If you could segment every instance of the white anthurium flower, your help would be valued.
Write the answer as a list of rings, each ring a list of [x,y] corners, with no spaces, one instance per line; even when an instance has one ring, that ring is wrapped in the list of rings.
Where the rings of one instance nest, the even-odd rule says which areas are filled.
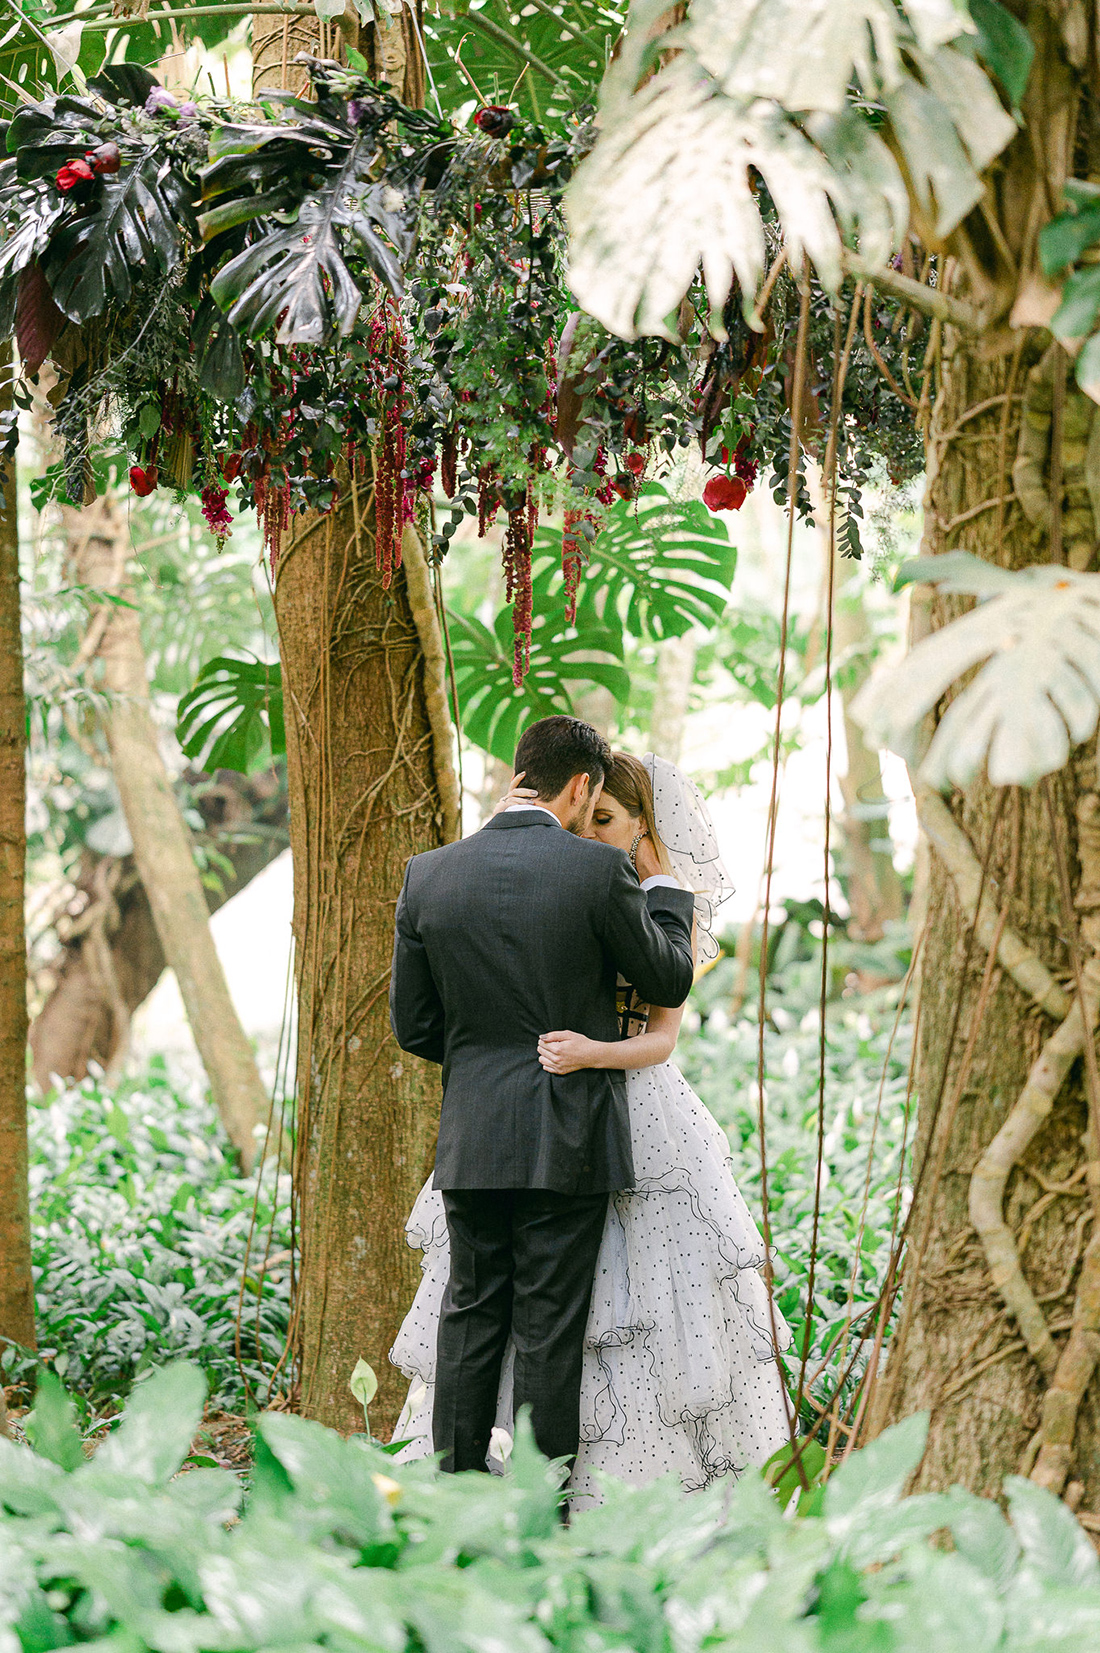
[[[427,1385],[421,1380],[410,1390],[407,1399],[407,1406],[410,1414],[415,1414],[423,1405],[428,1393]]]
[[[506,1463],[511,1454],[514,1444],[512,1435],[506,1430],[500,1427],[494,1427],[491,1432],[489,1451],[490,1458],[502,1465]]]
[[[942,591],[982,598],[978,607],[921,641],[897,666],[875,674],[857,696],[852,713],[871,741],[913,759],[922,721],[953,683],[977,666],[981,669],[947,708],[919,770],[920,779],[937,790],[968,786],[984,763],[992,785],[1030,785],[1065,766],[1072,747],[1092,737],[1100,715],[1100,575],[1047,564],[1012,572],[994,566],[961,551],[906,564],[902,576],[938,585]]]

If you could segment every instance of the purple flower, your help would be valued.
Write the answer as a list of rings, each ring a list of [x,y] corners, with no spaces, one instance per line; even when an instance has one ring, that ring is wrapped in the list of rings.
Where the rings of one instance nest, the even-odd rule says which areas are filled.
[[[200,112],[197,104],[191,101],[187,101],[179,105],[179,117],[181,121],[193,121],[198,118]]]
[[[360,98],[351,98],[348,103],[348,119],[352,125],[358,127],[370,120],[378,108],[374,101]]]
[[[179,107],[178,101],[175,96],[164,88],[156,85],[148,94],[144,107],[144,112],[151,117],[163,111],[178,111]]]

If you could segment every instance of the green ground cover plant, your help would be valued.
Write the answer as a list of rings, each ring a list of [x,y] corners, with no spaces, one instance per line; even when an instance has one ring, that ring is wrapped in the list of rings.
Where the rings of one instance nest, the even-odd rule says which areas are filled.
[[[874,1309],[888,1266],[895,1224],[908,1209],[907,1095],[912,1023],[897,1014],[898,987],[830,1003],[825,1016],[823,1125],[813,1314],[810,1320],[807,1371],[818,1403],[833,1395],[839,1383],[847,1391],[862,1371],[875,1327]],[[775,994],[771,1022],[765,1029],[765,1117],[768,1194],[776,1299],[795,1337],[786,1364],[796,1374],[806,1337],[807,1280],[815,1249],[814,1216],[819,1127],[821,1040],[818,1010],[805,993]],[[762,1221],[763,1199],[758,1114],[758,1040],[754,1004],[741,1019],[728,1024],[723,1010],[730,974],[718,968],[695,989],[703,1025],[681,1041],[680,1056],[686,1075],[728,1133],[736,1180],[758,1224]],[[854,1326],[853,1341],[842,1336],[849,1320]]]
[[[216,1113],[200,1089],[157,1061],[141,1076],[108,1089],[93,1078],[30,1104],[32,1217],[40,1360],[62,1375],[93,1417],[109,1411],[148,1367],[173,1356],[193,1358],[207,1375],[211,1409],[244,1412],[249,1396],[263,1402],[284,1347],[289,1315],[289,1187],[269,1170],[259,1186],[238,1176]],[[903,1018],[889,1047],[896,1017],[896,991],[831,1003],[826,1018],[826,1134],[809,1370],[813,1374],[849,1313],[857,1317],[875,1301],[888,1258],[902,1153],[911,1029]],[[805,1289],[812,1244],[818,1093],[817,1013],[788,974],[765,1038],[769,1199],[778,1303],[803,1348]],[[762,1206],[756,1094],[756,1031],[748,1014],[732,1023],[725,1017],[733,961],[725,960],[695,990],[699,1027],[683,1033],[678,1056],[689,1079],[729,1134],[735,1176],[758,1222]],[[38,1361],[10,1348],[0,1358],[7,1383],[31,1374]],[[834,1353],[812,1386],[819,1399],[833,1392],[842,1368]],[[238,1362],[237,1305],[255,1201],[255,1224],[243,1298]]]
[[[960,1489],[905,1498],[903,1490],[925,1447],[926,1418],[909,1418],[842,1464],[824,1488],[785,1504],[753,1473],[686,1499],[673,1480],[640,1489],[608,1484],[604,1506],[577,1515],[567,1529],[557,1521],[557,1475],[520,1428],[505,1476],[438,1476],[430,1463],[399,1465],[365,1437],[347,1438],[290,1414],[261,1413],[250,1490],[224,1469],[189,1468],[181,1475],[206,1394],[206,1375],[192,1364],[178,1362],[136,1385],[120,1422],[88,1460],[61,1383],[48,1374],[28,1426],[35,1449],[0,1440],[0,1651],[38,1653],[83,1642],[109,1653],[322,1653],[618,1653],[1082,1653],[1100,1638],[1100,1560],[1069,1510],[1052,1495],[1013,1476],[1006,1485],[1007,1511]]]
[[[202,1093],[155,1062],[141,1078],[106,1089],[93,1078],[30,1104],[31,1192],[39,1358],[60,1373],[96,1414],[111,1405],[149,1365],[178,1355],[194,1358],[206,1375],[212,1409],[243,1410],[247,1388],[263,1401],[284,1346],[289,1308],[288,1179],[268,1169],[259,1183],[240,1178],[214,1109]],[[34,1360],[11,1348],[2,1355],[9,1382],[34,1366]],[[248,1269],[243,1269],[255,1206],[255,1223]]]

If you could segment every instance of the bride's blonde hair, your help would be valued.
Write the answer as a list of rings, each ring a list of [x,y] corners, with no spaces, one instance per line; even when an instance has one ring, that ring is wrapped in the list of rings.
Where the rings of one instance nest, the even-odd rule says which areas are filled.
[[[620,804],[632,818],[643,824],[655,849],[662,873],[675,877],[667,850],[660,838],[655,821],[653,790],[649,774],[641,760],[627,753],[613,752],[611,766],[604,778],[604,790]]]

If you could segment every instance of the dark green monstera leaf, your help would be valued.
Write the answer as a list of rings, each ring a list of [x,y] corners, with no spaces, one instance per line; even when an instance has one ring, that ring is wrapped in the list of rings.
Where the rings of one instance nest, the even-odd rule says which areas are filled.
[[[194,187],[171,152],[171,133],[152,143],[122,138],[122,165],[117,173],[99,177],[89,200],[61,199],[49,186],[60,167],[116,133],[114,112],[83,98],[64,96],[22,108],[11,123],[8,148],[18,151],[17,178],[25,188],[38,184],[36,215],[42,227],[37,234],[21,227],[0,253],[0,279],[39,256],[56,304],[69,319],[79,324],[103,313],[109,303],[128,304],[139,276],[170,273],[182,259],[185,237],[198,235],[191,200]]]
[[[658,483],[645,485],[636,500],[614,502],[592,547],[579,592],[578,626],[598,622],[619,633],[624,629],[636,639],[656,641],[683,634],[694,627],[710,628],[719,620],[728,603],[738,555],[724,527],[700,501],[674,501]],[[560,531],[543,529],[535,535],[535,555],[560,558]]]
[[[223,768],[248,774],[260,769],[285,752],[281,665],[222,656],[209,660],[200,671],[193,688],[179,700],[177,712],[177,737],[183,752],[208,773]]]
[[[131,299],[137,274],[171,273],[183,255],[185,233],[195,227],[189,188],[179,170],[159,148],[154,146],[123,166],[118,174],[101,178],[99,194],[88,210],[62,224],[52,239],[44,266],[58,307],[78,324],[101,314],[110,302],[125,304]]]
[[[352,104],[330,94],[318,65],[316,105],[285,96],[275,99],[295,120],[284,125],[258,123],[225,127],[213,137],[210,165],[203,172],[202,236],[208,243],[246,223],[253,226],[253,240],[221,268],[210,290],[235,327],[255,338],[275,327],[281,343],[316,343],[351,331],[363,296],[357,273],[364,265],[398,297],[402,291],[402,267],[412,248],[415,200],[445,131],[432,119],[404,108],[369,84]],[[376,176],[380,154],[390,140],[385,129],[396,122],[413,140],[402,163],[382,181]]]
[[[565,627],[562,615],[560,566],[547,557],[536,566],[533,577],[533,616],[529,671],[518,689],[513,685],[514,635],[511,608],[502,609],[491,628],[473,616],[448,612],[449,629],[463,732],[472,742],[509,764],[519,737],[529,723],[546,716],[573,710],[572,693],[595,685],[607,688],[619,702],[626,703],[630,690],[629,674],[621,663],[622,638],[592,616],[575,627]]]

